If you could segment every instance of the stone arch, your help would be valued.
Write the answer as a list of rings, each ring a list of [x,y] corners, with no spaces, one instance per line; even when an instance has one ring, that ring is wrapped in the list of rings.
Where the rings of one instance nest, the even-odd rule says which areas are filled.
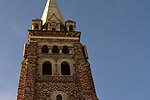
[[[44,75],[42,74],[43,68],[43,64],[46,62],[50,62],[51,64],[51,68],[52,72],[51,75],[54,75],[55,71],[55,67],[56,69],[55,65],[55,61],[53,59],[47,58],[42,58],[44,59],[40,59],[36,62],[38,62],[38,72],[40,75]]]
[[[52,28],[52,31],[56,31],[56,28]]]
[[[37,24],[38,23],[34,24],[34,30],[38,30],[39,29],[39,25]]]
[[[62,94],[61,96],[60,94],[56,96],[56,100],[62,100]]]
[[[52,53],[59,53],[59,50],[57,45],[54,45],[52,48]]]
[[[70,68],[70,66],[68,62],[62,62],[61,65],[61,75],[71,75]]]
[[[49,49],[47,45],[43,45],[41,50],[43,54],[44,53],[48,53],[49,51]]]
[[[69,64],[70,68],[70,75],[73,75],[75,71],[74,72],[74,67],[75,61],[72,59],[61,59],[57,61],[58,67],[58,69],[59,75],[63,75],[61,73],[61,65],[63,62],[67,62]]]
[[[68,46],[64,45],[66,46],[63,46],[62,51],[62,53],[68,54],[69,53],[69,49]]]
[[[69,25],[69,31],[73,31],[73,25]]]
[[[62,91],[54,91],[52,92],[50,100],[59,100],[59,99],[57,99],[57,96],[60,95],[62,97],[62,100],[67,100],[68,98],[66,93]],[[60,100],[61,100],[61,99]]]
[[[52,67],[51,62],[47,61],[45,61],[42,65],[42,75],[52,75]]]

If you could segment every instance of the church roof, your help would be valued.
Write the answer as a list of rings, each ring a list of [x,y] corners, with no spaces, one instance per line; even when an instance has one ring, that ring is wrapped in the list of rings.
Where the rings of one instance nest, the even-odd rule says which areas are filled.
[[[57,4],[56,1],[57,0],[48,0],[43,13],[42,18],[43,24],[45,24],[54,14],[56,16],[61,23],[62,24],[64,24],[64,19]]]

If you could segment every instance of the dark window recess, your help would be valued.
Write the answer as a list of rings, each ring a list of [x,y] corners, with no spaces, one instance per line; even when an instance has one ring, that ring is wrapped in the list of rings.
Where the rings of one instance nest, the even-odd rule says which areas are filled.
[[[48,53],[49,51],[47,44],[46,46],[45,44],[42,48],[42,53]]]
[[[52,51],[52,53],[59,53],[59,51],[58,46],[53,46]]]
[[[42,67],[43,67],[42,70],[42,74],[45,75],[52,75],[52,67],[50,62],[45,62]]]
[[[73,31],[73,26],[71,24],[69,27],[69,31]]]
[[[61,74],[64,75],[71,75],[70,71],[70,67],[68,63],[67,62],[63,62],[61,65]]]
[[[62,100],[62,96],[61,95],[57,95],[57,100]]]
[[[39,28],[38,24],[35,24],[34,28],[35,30],[39,29]]]
[[[62,50],[62,53],[67,53],[65,54],[69,53],[69,51],[68,46],[64,46]]]
[[[52,28],[52,31],[56,31],[56,28]]]

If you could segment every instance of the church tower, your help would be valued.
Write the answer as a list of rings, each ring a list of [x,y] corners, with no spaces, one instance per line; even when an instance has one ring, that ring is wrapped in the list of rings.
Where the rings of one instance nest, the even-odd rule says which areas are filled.
[[[76,22],[72,20],[65,21],[61,13],[55,0],[48,0],[44,11],[41,19],[37,18],[32,20],[32,26],[31,30],[28,30],[28,43],[25,44],[24,50],[24,54],[22,63],[19,83],[18,90],[17,100],[98,100],[96,94],[91,72],[90,65],[88,61],[88,56],[87,52],[86,47],[80,43],[80,38],[81,32],[76,31]]]

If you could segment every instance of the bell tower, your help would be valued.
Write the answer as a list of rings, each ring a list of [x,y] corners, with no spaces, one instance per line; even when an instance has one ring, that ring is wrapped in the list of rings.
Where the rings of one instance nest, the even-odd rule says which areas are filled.
[[[76,31],[76,22],[72,20],[63,21],[64,19],[55,0],[48,0],[44,11],[41,19],[37,18],[32,20],[32,26],[31,30],[28,30],[28,43],[25,44],[24,49],[24,53],[23,60],[21,66],[20,78],[18,87],[18,91],[17,100],[98,100],[95,89],[90,67],[90,63],[88,61],[88,56],[86,47],[80,43],[80,38],[81,32]]]

